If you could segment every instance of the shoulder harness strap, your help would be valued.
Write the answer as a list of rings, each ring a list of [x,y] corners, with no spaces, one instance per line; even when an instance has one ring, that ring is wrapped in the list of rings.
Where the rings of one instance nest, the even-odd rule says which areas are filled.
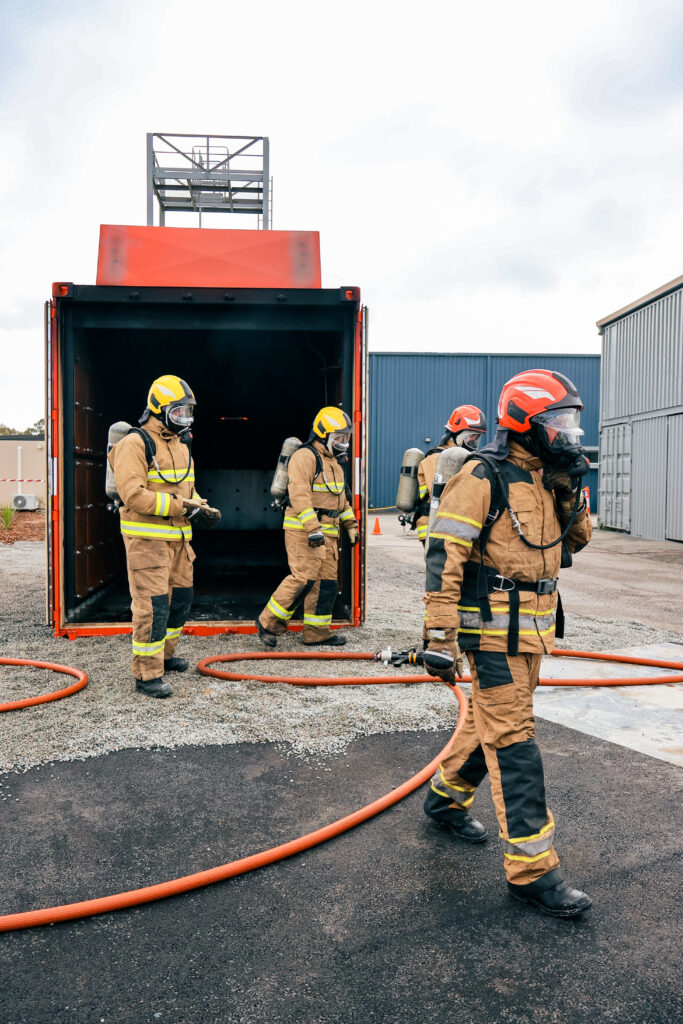
[[[131,434],[136,433],[143,439],[148,466],[151,466],[154,462],[156,454],[156,443],[149,433],[140,427],[131,427],[128,433]]]

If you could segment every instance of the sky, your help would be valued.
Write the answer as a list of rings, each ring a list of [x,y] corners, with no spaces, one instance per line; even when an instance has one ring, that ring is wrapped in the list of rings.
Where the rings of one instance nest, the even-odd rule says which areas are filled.
[[[370,309],[370,350],[563,353],[600,351],[595,321],[683,273],[681,179],[683,171],[683,6],[670,0],[575,0],[571,3],[436,0],[420,5],[402,0],[242,2],[207,0],[195,7],[176,0],[3,0],[0,4],[0,264],[5,296],[0,306],[0,422],[21,430],[43,415],[43,305],[55,280],[94,284],[100,223],[145,224],[145,133],[152,131],[269,136],[274,187],[274,229],[320,230],[324,288],[358,284]],[[191,215],[175,215],[168,226],[197,226]],[[244,219],[225,217],[216,226],[245,227]]]

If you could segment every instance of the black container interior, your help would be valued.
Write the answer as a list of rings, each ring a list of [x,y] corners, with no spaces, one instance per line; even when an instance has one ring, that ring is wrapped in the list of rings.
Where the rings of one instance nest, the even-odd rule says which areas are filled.
[[[141,289],[131,297],[128,289],[76,287],[72,299],[60,303],[64,410],[64,604],[67,623],[105,623],[131,620],[124,554],[117,514],[108,511],[104,490],[106,438],[109,424],[121,419],[136,425],[153,378],[171,372],[187,380],[197,397],[193,447],[197,491],[223,512],[219,529],[195,532],[195,599],[190,620],[252,621],[287,571],[280,513],[271,509],[269,487],[283,439],[293,434],[306,441],[315,412],[326,403],[351,408],[356,304],[338,290],[302,291],[243,290],[229,294],[206,289],[193,290],[191,296],[179,289]],[[342,621],[351,619],[351,561],[348,545],[342,547],[340,590],[333,617]]]

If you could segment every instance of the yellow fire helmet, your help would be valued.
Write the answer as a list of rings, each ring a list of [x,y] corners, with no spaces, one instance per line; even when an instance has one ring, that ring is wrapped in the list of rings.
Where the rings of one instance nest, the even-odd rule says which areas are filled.
[[[167,374],[155,379],[149,391],[147,405],[147,410],[160,418],[167,428],[177,433],[187,430],[192,425],[194,418],[195,396],[187,383],[176,375]]]
[[[342,410],[336,407],[328,406],[323,408],[319,411],[314,419],[313,426],[313,432],[320,440],[325,441],[331,433],[338,432],[350,432],[352,429],[352,424],[348,415]]]
[[[321,409],[316,416],[313,422],[312,434],[320,440],[325,445],[329,452],[341,462],[346,462],[352,431],[352,424],[348,415],[341,409],[332,406],[328,406]]]

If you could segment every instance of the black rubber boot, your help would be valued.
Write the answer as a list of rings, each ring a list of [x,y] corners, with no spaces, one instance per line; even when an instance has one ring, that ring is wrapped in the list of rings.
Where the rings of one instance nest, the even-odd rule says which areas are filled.
[[[257,619],[256,624],[260,641],[266,646],[273,649],[277,643],[277,636],[273,633],[262,626],[259,619]]]
[[[189,661],[186,659],[178,657],[173,657],[164,661],[164,672],[185,672],[189,667]]]
[[[136,680],[136,691],[155,698],[166,698],[171,696],[173,692],[171,687],[168,683],[164,682],[162,678],[156,678],[149,680]]]
[[[343,646],[348,642],[346,636],[337,632],[335,632],[330,634],[330,636],[324,639],[317,641],[303,641],[304,645],[309,646],[318,646],[323,645],[336,647]]]
[[[592,902],[588,895],[578,890],[571,888],[561,877],[559,868],[555,868],[536,881],[526,885],[518,885],[507,882],[510,893],[515,899],[531,904],[547,915],[564,918],[577,916],[592,906]]]
[[[488,837],[488,831],[482,823],[475,819],[465,810],[457,810],[450,806],[450,799],[439,795],[429,786],[423,807],[425,814],[433,821],[435,825],[453,836],[470,843],[479,843],[485,841]]]

